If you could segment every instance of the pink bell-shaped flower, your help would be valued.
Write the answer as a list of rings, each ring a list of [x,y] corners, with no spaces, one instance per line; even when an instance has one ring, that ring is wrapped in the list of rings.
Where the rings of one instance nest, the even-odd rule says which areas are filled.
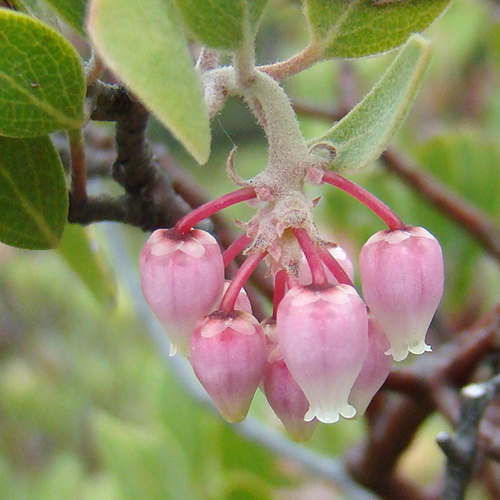
[[[267,346],[263,331],[257,320],[250,314],[239,311],[228,313],[221,311],[216,311],[199,323],[191,338],[191,354],[190,361],[197,377],[214,402],[218,410],[225,420],[232,423],[240,422],[245,418],[256,390],[263,375],[267,359]]]
[[[391,356],[384,353],[391,347],[387,337],[369,314],[368,327],[368,342],[369,340],[367,355],[360,372],[349,395],[349,403],[356,408],[356,418],[363,415],[372,399],[388,377],[393,360]]]
[[[307,422],[316,418],[323,423],[335,423],[341,415],[348,419],[355,415],[355,408],[348,403],[348,396],[355,381],[361,370],[368,349],[368,319],[365,305],[354,289],[347,285],[340,285],[321,287],[310,285],[289,290],[278,307],[277,320],[279,343],[284,359],[292,375],[309,401],[310,407],[304,418]]]
[[[380,326],[389,338],[391,346],[387,353],[392,355],[395,361],[403,361],[409,353],[421,354],[432,349],[425,342],[425,335],[442,296],[444,285],[444,266],[441,248],[435,237],[423,228],[408,226],[403,229],[381,231],[373,235],[362,248],[360,255],[360,267],[363,295],[366,302]]]
[[[305,415],[309,408],[309,402],[301,389],[291,374],[284,360],[279,347],[276,347],[269,357],[267,365],[264,373],[262,389],[271,407],[279,418],[290,435],[294,440],[299,442],[308,440],[312,435],[318,423],[316,419],[306,422],[304,419]]]
[[[140,257],[140,274],[143,293],[149,305],[161,322],[172,342],[171,355],[175,354],[177,349],[182,356],[189,356],[190,339],[197,322],[215,309],[220,302],[224,285],[224,270],[222,256],[219,245],[213,237],[205,231],[194,229],[185,234],[179,235],[172,229],[159,229],[154,232],[143,247]]]

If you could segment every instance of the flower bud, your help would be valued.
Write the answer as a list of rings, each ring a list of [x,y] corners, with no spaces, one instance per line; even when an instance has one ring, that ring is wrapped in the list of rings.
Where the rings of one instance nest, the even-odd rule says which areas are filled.
[[[351,418],[356,414],[355,409],[348,402],[349,393],[361,369],[367,353],[368,341],[367,331],[368,325],[366,306],[353,288],[347,285],[339,285],[323,287],[310,286],[293,288],[287,293],[278,307],[277,320],[279,343],[285,361],[292,375],[309,401],[310,407],[304,418],[309,421],[316,417],[320,422],[331,423],[338,421],[339,417]]]
[[[409,352],[415,354],[421,354],[432,349],[425,342],[425,335],[442,296],[444,285],[444,267],[441,247],[433,235],[423,228],[407,226],[404,230],[382,231],[374,234],[363,247],[360,254],[360,267],[363,295],[376,320],[388,337],[391,345],[388,353],[397,361],[405,360]]]
[[[246,290],[243,288],[241,288],[238,295],[234,308],[236,310],[246,312],[252,315],[252,306],[248,297]],[[223,294],[224,295],[230,285],[230,281],[226,280],[224,285]],[[219,305],[220,307],[220,302]]]
[[[232,423],[240,422],[245,418],[256,390],[262,377],[265,368],[267,357],[267,347],[263,332],[257,320],[248,313],[237,311],[226,313],[222,311],[216,311],[202,321],[195,330],[191,339],[191,354],[190,361],[197,377],[214,402],[217,408],[225,420]]]
[[[309,408],[309,402],[290,372],[284,360],[279,347],[278,347],[270,354],[264,374],[262,389],[271,407],[279,418],[290,435],[296,441],[306,441],[311,437],[318,422],[316,419],[306,422],[304,417]]]
[[[330,253],[337,261],[347,274],[352,281],[354,281],[354,267],[351,260],[343,248],[339,246],[327,248]],[[304,256],[302,257],[298,278],[298,283],[301,285],[308,285],[312,283],[312,277],[310,269]],[[324,264],[325,271],[327,275],[328,282],[331,284],[338,284],[338,280],[334,276],[330,270]]]
[[[211,235],[204,231],[194,229],[186,234],[179,235],[172,229],[161,229],[154,232],[143,247],[140,257],[140,270],[142,290],[149,305],[164,327],[172,343],[171,356],[178,350],[181,355],[188,356],[190,338],[197,322],[215,309],[220,302],[224,285],[224,271],[221,251],[219,245]]]
[[[356,416],[359,417],[365,413],[366,409],[374,396],[386,380],[391,368],[392,362],[392,356],[385,354],[390,346],[389,340],[369,314],[368,329],[368,348],[367,355],[360,372],[349,395],[349,403],[356,408]]]

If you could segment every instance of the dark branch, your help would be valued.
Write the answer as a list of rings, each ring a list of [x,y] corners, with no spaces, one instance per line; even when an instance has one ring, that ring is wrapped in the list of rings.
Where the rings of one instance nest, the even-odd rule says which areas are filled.
[[[94,84],[88,87],[87,94],[87,99],[91,120],[98,121],[116,121],[121,116],[129,114],[133,101],[130,97],[125,87],[116,85],[107,84],[97,80]]]
[[[115,198],[105,195],[78,201],[74,196],[70,196],[70,209],[68,218],[70,222],[84,224],[100,221],[116,221],[139,227],[147,231],[152,231],[160,227],[171,227],[189,210],[189,206],[174,191],[169,176],[153,155],[146,136],[149,114],[142,104],[132,99],[123,88],[96,82],[89,92],[92,118],[98,120],[116,120],[116,136],[117,158],[112,168],[112,176],[125,190],[125,195]]]
[[[486,409],[490,402],[500,394],[500,374],[489,381],[478,384],[472,384],[466,387],[461,391],[462,401],[460,412],[460,420],[454,437],[444,432],[438,435],[437,442],[447,457],[445,485],[442,500],[463,500],[465,493],[466,487],[473,473],[477,455],[478,445],[479,425]]]

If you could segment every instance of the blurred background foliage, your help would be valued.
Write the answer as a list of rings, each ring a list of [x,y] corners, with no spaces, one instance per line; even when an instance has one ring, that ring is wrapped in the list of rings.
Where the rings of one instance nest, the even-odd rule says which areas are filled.
[[[84,500],[159,499],[345,499],[335,488],[316,479],[294,464],[245,438],[194,399],[186,391],[136,312],[136,304],[122,278],[104,223],[90,231],[93,245],[86,247],[78,230],[68,229],[68,245],[80,241],[81,257],[69,265],[63,251],[27,252],[0,245],[0,500],[80,499]],[[456,193],[496,219],[500,210],[500,6],[493,1],[457,0],[425,34],[434,45],[433,63],[415,106],[393,143]],[[425,226],[438,237],[444,248],[447,273],[446,294],[438,315],[439,323],[449,327],[468,324],[498,301],[500,277],[496,264],[486,255],[468,233],[440,214],[379,163],[352,177],[391,206],[407,223]],[[261,171],[266,159],[265,140],[255,121],[241,103],[233,99],[213,124],[213,153],[208,165],[200,169],[158,125],[151,125],[151,136],[166,145],[176,162],[189,172],[211,197],[235,189],[225,175],[224,162],[233,145],[238,145],[235,165],[244,178]],[[311,188],[311,196],[322,196],[317,209],[319,227],[349,250],[354,262],[363,242],[383,224],[356,201],[330,187]],[[258,41],[259,62],[265,63],[288,57],[304,47],[307,37],[298,1],[273,0],[263,22]],[[285,83],[291,99],[336,111],[346,104],[345,90],[339,82],[346,63],[331,61],[322,63]],[[433,439],[446,425],[438,416],[429,421],[401,462],[401,469],[423,484],[439,477],[443,460]],[[363,421],[344,421],[332,426],[320,425],[308,446],[327,455],[340,455],[363,435]],[[355,84],[348,90],[359,100],[382,73],[395,55],[391,54],[347,63]],[[120,249],[131,256],[129,273],[137,280],[137,253],[148,235],[123,227],[128,247]],[[250,413],[282,432],[279,424],[258,393]],[[309,116],[300,118],[305,136],[313,138],[328,128],[329,122]],[[240,205],[227,211],[226,218],[248,219],[253,209]]]

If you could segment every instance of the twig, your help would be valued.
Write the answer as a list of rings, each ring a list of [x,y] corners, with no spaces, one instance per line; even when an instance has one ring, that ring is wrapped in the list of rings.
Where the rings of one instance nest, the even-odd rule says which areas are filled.
[[[321,49],[317,43],[311,42],[304,50],[287,60],[269,65],[257,67],[260,71],[267,74],[276,80],[280,80],[288,78],[303,71],[316,63],[321,57]]]
[[[480,362],[493,350],[497,348],[498,341],[497,336],[500,323],[500,307],[497,307],[470,328],[454,338],[449,344],[442,345],[430,356],[417,358],[412,366],[393,370],[374,402],[368,409],[369,424],[367,437],[348,458],[349,469],[354,478],[386,500],[413,499],[431,499],[425,493],[402,477],[393,475],[399,458],[411,442],[423,421],[432,413],[437,410],[443,413],[452,423],[458,422],[458,389],[469,382]],[[404,396],[396,400],[392,397],[381,397],[389,391],[396,391]]]
[[[500,374],[489,381],[478,384],[472,384],[466,387],[461,391],[462,401],[460,412],[460,418],[455,437],[451,437],[447,432],[440,433],[437,438],[437,442],[447,457],[446,476],[442,500],[463,500],[465,493],[466,487],[473,472],[477,454],[477,443],[480,422],[487,407],[492,400],[500,394]]]
[[[154,157],[146,136],[149,114],[142,104],[134,100],[120,87],[112,86],[96,82],[90,91],[92,106],[92,119],[101,120],[116,120],[116,132],[117,158],[112,169],[112,176],[125,190],[125,195],[115,198],[103,196],[83,200],[71,193],[68,221],[83,224],[104,220],[119,221],[151,231],[160,227],[171,227],[189,210],[189,206],[175,193],[168,175]]]
[[[394,474],[394,470],[400,456],[407,448],[423,422],[432,412],[432,407],[428,402],[411,400],[406,398],[402,398],[396,401],[390,400],[380,409],[376,418],[371,418],[368,438],[350,453],[347,464],[349,471],[356,481],[378,494],[385,500],[427,500],[427,497],[419,487],[403,477]]]
[[[87,197],[86,186],[87,179],[86,172],[85,155],[83,139],[83,135],[81,130],[70,130],[68,133],[70,147],[71,167],[71,196],[74,202],[79,205],[85,202]]]

